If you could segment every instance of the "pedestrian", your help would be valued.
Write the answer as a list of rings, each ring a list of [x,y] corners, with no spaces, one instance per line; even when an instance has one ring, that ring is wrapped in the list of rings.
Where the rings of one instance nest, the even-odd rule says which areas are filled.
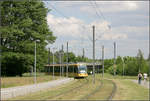
[[[143,74],[144,78],[144,83],[146,83],[147,77],[147,73],[145,73]]]
[[[143,77],[141,73],[139,71],[138,78],[138,83],[141,84],[142,77]]]

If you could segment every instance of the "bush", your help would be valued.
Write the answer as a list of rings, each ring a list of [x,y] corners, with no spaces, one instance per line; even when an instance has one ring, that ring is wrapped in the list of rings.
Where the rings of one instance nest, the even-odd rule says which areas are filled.
[[[134,76],[138,75],[139,70],[141,73],[147,73],[147,75],[149,70],[148,66],[148,62],[143,58],[143,54],[139,51],[139,53],[137,57],[128,57],[130,56],[123,57],[124,63],[124,73],[125,75]],[[123,61],[122,61],[120,56],[117,57],[116,66],[116,74],[121,75],[123,74]],[[107,68],[105,68],[108,73],[113,74],[114,70],[113,72],[113,59],[108,59],[110,60],[105,60],[105,67]]]
[[[3,53],[2,58],[2,75],[5,76],[15,76],[17,75],[22,76],[22,74],[28,71],[29,71],[30,67],[29,69],[30,65],[33,65],[33,56],[31,55],[25,55],[22,53],[6,52],[8,53]]]
[[[114,74],[113,66],[109,67],[106,71],[107,73]]]

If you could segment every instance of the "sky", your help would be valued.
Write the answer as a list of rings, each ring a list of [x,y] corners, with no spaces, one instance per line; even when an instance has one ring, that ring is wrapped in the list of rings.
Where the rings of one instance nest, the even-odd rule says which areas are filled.
[[[104,45],[105,49],[105,58],[113,58],[114,56],[114,51],[113,47],[114,42],[116,42],[117,48],[117,56],[136,56],[138,52],[138,48],[139,49],[143,52],[144,57],[147,58],[149,53],[149,1],[96,1],[92,0],[94,1],[43,1],[45,5],[50,11],[47,15],[47,22],[49,26],[50,29],[57,38],[54,44],[49,44],[46,48],[50,47],[51,49],[55,47],[56,49],[52,51],[60,50],[63,43],[64,47],[64,51],[66,51],[66,47],[67,41],[69,44],[69,52],[74,52],[77,57],[78,55],[82,56],[83,52],[82,53],[83,47],[85,50],[85,56],[89,58],[92,58],[93,54],[92,43],[92,39],[93,31],[92,27],[94,24],[95,28],[95,53],[96,59],[101,59],[102,55],[102,45]]]

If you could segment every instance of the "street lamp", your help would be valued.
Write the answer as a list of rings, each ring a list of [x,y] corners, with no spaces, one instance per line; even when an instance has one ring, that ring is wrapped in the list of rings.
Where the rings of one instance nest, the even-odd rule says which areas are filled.
[[[36,84],[37,83],[36,76],[36,42],[39,42],[41,40],[35,40],[35,51],[34,49],[35,57],[34,61],[35,59],[34,64],[34,83]]]
[[[61,57],[62,55],[61,60],[61,64],[64,64],[63,63],[64,53],[63,49],[63,45],[62,44]],[[63,65],[61,66],[62,68],[62,76],[64,76],[64,69]]]
[[[59,59],[60,67],[60,79],[62,74],[61,75],[62,64],[62,60],[61,62],[62,58],[61,60],[62,56],[61,58],[62,54],[60,49],[59,55]]]
[[[53,48],[53,80],[54,78],[54,56],[55,52],[54,51],[58,48],[53,47],[52,50]]]

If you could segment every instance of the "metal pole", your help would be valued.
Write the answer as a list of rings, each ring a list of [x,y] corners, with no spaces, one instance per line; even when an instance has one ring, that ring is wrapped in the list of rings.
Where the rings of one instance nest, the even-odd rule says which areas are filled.
[[[116,74],[116,43],[114,41],[114,69],[113,67],[114,71],[114,77]]]
[[[102,66],[103,70],[102,77],[104,77],[104,46],[102,46]]]
[[[125,67],[124,59],[123,61],[123,77],[124,75],[124,65]]]
[[[61,57],[62,61],[61,59],[62,63],[63,65],[63,56],[64,58],[63,49],[63,44],[62,46],[62,59]],[[64,76],[64,68],[62,64],[62,76]]]
[[[1,76],[1,65],[2,61],[1,63],[2,59],[2,48],[0,48],[0,78]],[[2,32],[0,30],[0,45],[2,45]],[[1,13],[2,9],[0,9],[0,27],[2,25],[1,22]],[[1,7],[1,2],[0,5]]]
[[[66,75],[68,78],[68,41],[67,44],[67,68]]]
[[[54,78],[54,50],[53,52],[53,80]]]
[[[50,49],[49,47],[48,58],[48,63],[50,66]]]
[[[50,49],[49,47],[49,51],[48,62],[49,65],[48,70],[49,75],[50,73]]]
[[[35,41],[35,59],[34,63],[35,61],[34,66],[34,82],[36,85],[36,39]]]
[[[149,76],[148,74],[149,78],[149,101],[150,99],[150,57],[148,61],[149,61]],[[149,34],[149,58],[150,56],[150,33]],[[150,32],[150,28],[149,31]]]
[[[85,52],[84,51],[84,47],[83,50],[83,59],[82,57],[84,63],[84,56]]]
[[[95,84],[95,26],[93,26],[93,84]]]
[[[60,78],[61,76],[61,50],[59,54],[60,66]]]

